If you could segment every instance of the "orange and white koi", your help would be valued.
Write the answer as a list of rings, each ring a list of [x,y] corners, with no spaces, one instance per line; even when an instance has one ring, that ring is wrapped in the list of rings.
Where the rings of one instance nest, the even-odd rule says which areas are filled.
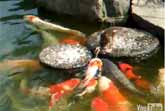
[[[76,37],[81,37],[85,38],[85,34],[79,31],[71,29],[64,27],[61,26],[56,24],[52,23],[42,20],[38,17],[33,15],[25,15],[24,18],[24,20],[28,22],[33,25],[37,26],[37,28],[49,30],[56,31],[64,33],[71,35],[78,36]]]
[[[88,84],[84,86],[83,91],[80,93],[76,95],[78,96],[82,96],[88,93],[88,94],[94,92],[96,87],[98,83],[96,79],[94,78],[90,80]]]
[[[60,100],[60,98],[68,94],[74,93],[73,92],[73,90],[79,85],[80,81],[80,79],[72,78],[74,79],[67,80],[63,82],[58,84],[52,85],[49,87],[49,91],[51,95],[49,107],[52,108],[55,103]],[[85,86],[85,90],[81,93],[83,95],[87,93],[90,93],[94,91],[97,84],[97,80],[93,79],[88,82],[90,83]]]
[[[74,78],[74,79],[67,80],[63,82],[58,84],[52,85],[49,87],[49,91],[51,95],[51,98],[49,106],[51,109],[55,103],[60,100],[61,97],[72,92],[74,89],[75,88],[77,87],[80,82],[80,79],[78,79]]]
[[[101,76],[98,81],[99,81],[98,84],[100,93],[102,98],[109,106],[110,111],[112,110],[113,111],[130,111],[130,104],[128,100],[123,96],[115,85],[111,80],[104,76]]]
[[[85,77],[82,83],[83,83],[84,87],[85,86],[89,83],[89,81],[95,77],[95,76],[99,75],[100,72],[101,74],[102,68],[103,63],[102,63],[101,59],[97,58],[92,58],[94,59],[91,59],[88,65],[87,70],[85,73]]]

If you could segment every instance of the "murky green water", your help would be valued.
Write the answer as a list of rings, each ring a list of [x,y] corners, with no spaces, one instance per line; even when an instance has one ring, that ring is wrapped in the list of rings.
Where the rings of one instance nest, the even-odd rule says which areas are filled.
[[[25,27],[25,23],[22,19],[23,15],[31,14],[39,16],[48,20],[48,21],[52,21],[63,26],[79,30],[88,34],[100,29],[106,27],[102,25],[85,23],[66,16],[64,17],[55,16],[37,10],[36,6],[31,2],[34,0],[0,0],[0,61],[8,60],[25,59],[37,59],[38,54],[40,51],[42,42],[38,34],[34,33],[30,30]],[[18,77],[17,75],[13,77],[9,76],[11,72],[4,66],[0,72],[0,111],[46,111],[48,108],[48,98],[38,97],[32,95],[28,95],[21,92],[19,88],[20,88],[21,84],[25,84],[29,87],[42,86],[48,86],[49,84],[59,82],[65,79],[70,78],[69,74],[58,71],[58,72],[52,69],[46,67],[39,71],[31,74],[31,72],[27,71],[25,73],[21,73]],[[163,49],[162,47],[158,53],[150,58],[139,63],[133,63],[134,66],[139,67],[136,71],[137,73],[142,75],[146,79],[152,82],[156,80],[158,69],[163,67],[164,62]],[[90,97],[86,97],[79,102],[71,108],[71,111],[74,109],[76,111],[86,111],[90,109]],[[144,103],[142,102],[138,102],[143,100],[136,99],[136,95],[129,96],[131,103],[136,105],[136,103]],[[154,101],[151,96],[151,102],[159,102],[159,100],[154,99]],[[22,81],[28,81],[27,84]]]

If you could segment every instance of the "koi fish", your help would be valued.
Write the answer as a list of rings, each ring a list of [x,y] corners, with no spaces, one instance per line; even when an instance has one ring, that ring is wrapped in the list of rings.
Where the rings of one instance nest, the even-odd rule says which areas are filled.
[[[42,20],[38,17],[33,15],[25,15],[24,18],[24,20],[28,22],[32,25],[33,25],[38,28],[44,30],[52,30],[53,31],[65,33],[69,35],[73,35],[77,37],[80,37],[85,38],[85,34],[79,31],[71,29],[64,27],[61,26],[53,23],[50,23],[46,21]]]
[[[25,72],[26,70],[34,72],[40,70],[42,67],[40,63],[38,63],[40,62],[35,60],[21,59],[23,60],[19,59],[21,60],[7,60],[0,63],[0,69],[1,71],[6,70],[11,71],[13,73],[19,69],[24,69]]]
[[[125,74],[128,79],[133,80],[133,81],[138,88],[141,88],[145,90],[149,90],[151,85],[150,85],[149,81],[142,79],[142,77],[138,75],[133,72],[133,67],[130,65],[125,63],[121,63],[120,62],[119,67],[124,74]]]
[[[80,82],[80,79],[78,79],[74,78],[74,79],[67,80],[63,82],[58,84],[52,85],[49,87],[49,91],[51,95],[49,106],[49,108],[52,108],[55,103],[60,100],[61,97],[72,92],[73,91],[75,87],[77,87]]]
[[[102,74],[107,75],[108,74],[112,74],[110,75],[115,77],[114,78],[118,80],[121,84],[123,84],[124,87],[137,94],[145,96],[143,95],[147,95],[145,94],[141,91],[135,87],[135,85],[125,76],[126,75],[122,73],[124,72],[121,72],[119,68],[112,62],[111,61],[106,59],[102,59],[103,65]]]
[[[72,93],[75,88],[79,85],[80,81],[80,79],[72,78],[74,79],[67,80],[63,82],[58,84],[52,85],[49,87],[49,91],[51,95],[50,101],[49,108],[52,108],[55,103],[60,100],[60,98],[68,94]],[[93,79],[88,82],[90,83],[85,86],[85,90],[81,93],[83,95],[87,93],[90,93],[94,91],[97,84],[97,80]]]
[[[85,73],[85,77],[83,81],[82,80],[83,86],[87,86],[85,85],[89,84],[89,81],[94,78],[94,77],[99,75],[100,72],[101,74],[102,68],[102,64],[103,66],[102,60],[98,58],[93,58],[95,59],[91,59],[88,65],[87,70]]]
[[[110,111],[108,104],[100,97],[96,97],[92,100],[91,105],[91,107],[92,111]]]
[[[135,75],[133,72],[133,67],[130,65],[125,63],[121,63],[118,65],[121,71],[126,75],[128,79],[137,79],[141,78],[141,76]]]
[[[69,44],[73,45],[80,44],[80,42],[73,39],[65,39],[60,42],[61,43]]]
[[[93,93],[91,92],[95,91],[95,89],[97,85],[98,82],[97,81],[94,77],[93,80],[92,78],[86,86],[84,86],[83,91],[76,95],[78,96],[82,96],[86,94],[87,93]],[[81,89],[80,88],[80,90],[81,90]]]
[[[67,80],[61,83],[53,85],[49,87],[51,95],[52,94],[53,94],[57,92],[65,91],[66,92],[72,91],[75,87],[78,87],[76,86],[80,83],[80,79],[72,78],[74,79]]]
[[[94,90],[97,84],[97,80],[95,80],[95,77],[99,75],[101,73],[102,69],[102,64],[103,66],[101,59],[97,58],[94,58],[90,60],[86,71],[85,74],[85,78],[83,79],[78,87],[78,92],[77,96],[82,96],[86,93],[91,91],[87,91],[92,89]],[[90,87],[88,86],[90,83]]]
[[[104,76],[101,76],[98,81],[99,81],[98,83],[99,91],[103,100],[109,105],[109,107],[110,111],[130,111],[130,104],[128,100],[120,93],[118,89],[115,85],[111,80]]]

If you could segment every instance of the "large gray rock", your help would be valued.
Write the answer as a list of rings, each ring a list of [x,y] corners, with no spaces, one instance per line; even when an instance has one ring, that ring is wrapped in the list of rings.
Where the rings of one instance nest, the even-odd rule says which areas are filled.
[[[113,57],[122,57],[133,58],[137,58],[142,60],[147,58],[153,55],[159,48],[159,40],[155,37],[149,33],[141,30],[134,29],[123,27],[111,27],[94,33],[90,35],[87,41],[87,45],[89,49],[94,50],[96,49],[94,48],[100,47],[100,49],[101,49],[99,53],[103,55],[105,55]]]
[[[164,22],[165,18],[164,13],[165,13],[164,4],[164,0],[133,0],[132,3],[132,8],[133,20],[136,24],[138,26],[141,28],[142,28],[150,32],[159,36],[163,37],[165,26],[165,20]]]
[[[65,14],[78,17],[83,17],[86,19],[84,20],[95,21],[107,22],[115,24],[120,23],[124,23],[127,19],[128,13],[130,6],[130,0],[36,0],[36,2],[38,5],[43,7],[51,11],[53,11],[60,14]]]

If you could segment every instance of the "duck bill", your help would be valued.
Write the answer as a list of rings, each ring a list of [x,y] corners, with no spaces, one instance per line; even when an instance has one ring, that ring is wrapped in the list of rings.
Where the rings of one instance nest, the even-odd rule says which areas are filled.
[[[109,105],[100,97],[96,97],[92,100],[91,105],[91,107],[92,111],[110,111]]]
[[[139,89],[149,90],[151,85],[150,85],[149,81],[145,80],[140,76],[134,73],[133,71],[133,67],[130,65],[125,63],[121,63],[120,62],[119,67],[124,74],[125,74],[128,79],[133,80],[134,84],[137,86],[135,87],[141,88]]]
[[[49,106],[50,110],[54,105],[54,104],[60,100],[60,98],[70,93],[77,87],[80,82],[80,79],[69,79],[71,80],[67,80],[61,83],[53,85],[49,87],[49,91],[51,95]]]
[[[109,105],[110,110],[115,111],[130,111],[130,104],[126,98],[120,93],[118,89],[112,81],[106,77],[103,76],[99,78],[99,89],[101,96],[105,102]]]

